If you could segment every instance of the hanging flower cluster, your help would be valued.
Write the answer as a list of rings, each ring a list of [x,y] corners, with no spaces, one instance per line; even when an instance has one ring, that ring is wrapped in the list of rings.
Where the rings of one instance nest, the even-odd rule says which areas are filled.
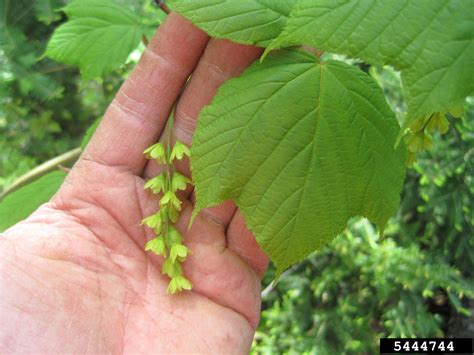
[[[431,149],[432,145],[432,139],[431,135],[437,131],[441,134],[445,134],[449,128],[449,122],[446,116],[447,113],[438,112],[421,117],[413,122],[410,127],[409,133],[406,138],[406,142],[408,149],[407,165],[412,165],[416,160],[416,154],[424,149]],[[452,117],[459,118],[464,114],[463,106],[458,106],[452,108],[449,112]]]
[[[170,279],[167,291],[172,294],[185,290],[189,290],[193,287],[191,283],[183,274],[182,263],[186,258],[190,251],[183,243],[183,237],[173,225],[178,220],[181,209],[181,202],[177,196],[178,190],[185,190],[188,183],[192,183],[190,179],[175,171],[172,164],[177,160],[181,160],[186,156],[190,156],[190,149],[180,141],[176,141],[173,147],[168,144],[166,148],[162,143],[157,143],[147,148],[144,152],[145,156],[149,159],[153,159],[163,166],[163,172],[147,181],[143,188],[151,190],[153,194],[163,194],[159,202],[160,208],[158,212],[143,219],[142,224],[152,229],[156,236],[145,244],[145,250],[149,250],[158,255],[163,256],[165,260],[162,269],[162,273],[167,275]]]

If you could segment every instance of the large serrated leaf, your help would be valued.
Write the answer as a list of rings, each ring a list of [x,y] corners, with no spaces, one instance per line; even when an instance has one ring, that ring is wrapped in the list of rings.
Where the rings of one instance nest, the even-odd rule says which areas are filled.
[[[370,63],[389,64],[401,71],[408,106],[407,125],[417,118],[435,112],[445,112],[463,102],[466,96],[474,92],[474,2],[469,0],[303,0],[296,5],[291,13],[287,26],[280,36],[270,45],[269,49],[302,44],[311,45],[323,50],[361,58]]]
[[[140,17],[124,6],[120,6],[109,0],[75,0],[68,4],[64,9],[69,19],[66,23],[57,28],[48,44],[45,55],[63,63],[79,66],[83,76],[86,80],[103,75],[121,66],[125,61],[130,53],[138,46],[143,30],[140,21]]]
[[[196,25],[214,37],[229,39],[239,43],[266,46],[272,40],[277,37],[285,25],[292,6],[296,3],[296,1],[280,0],[244,0],[240,1],[230,0],[171,0],[170,3],[174,10],[191,20]]]
[[[0,203],[0,233],[11,226],[27,217],[42,204],[50,200],[50,199],[57,191],[63,182],[66,176],[65,172],[59,171],[54,171],[43,176],[31,183],[6,196]]]
[[[269,57],[264,63],[252,65],[243,75],[224,84],[210,105],[201,112],[193,142],[191,162],[197,200],[196,211],[232,199],[236,201],[263,250],[271,257],[280,271],[301,259],[343,231],[349,218],[353,216],[365,216],[382,228],[397,208],[405,169],[405,147],[394,148],[399,126],[380,89],[370,77],[358,69],[341,62],[329,61],[321,63],[312,55],[295,51],[284,51]]]

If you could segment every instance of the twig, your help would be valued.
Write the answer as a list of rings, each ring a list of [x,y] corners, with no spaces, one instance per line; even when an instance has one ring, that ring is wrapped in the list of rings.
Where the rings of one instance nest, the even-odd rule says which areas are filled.
[[[281,278],[283,278],[291,274],[296,271],[300,270],[301,266],[302,268],[303,262],[299,264],[293,265],[293,266],[283,272],[280,276],[277,281],[273,280],[261,293],[261,297],[262,299],[269,295],[274,289]]]
[[[66,69],[70,69],[71,67],[67,65],[58,65],[60,66],[56,66],[48,68],[43,69],[38,71],[39,73],[46,74],[61,71]]]
[[[167,14],[170,14],[171,12],[170,8],[167,6],[164,0],[155,0],[155,2],[160,9]]]
[[[319,58],[325,53],[325,52],[316,48],[310,46],[304,45],[300,47],[302,49],[313,54]]]
[[[69,173],[71,170],[71,168],[66,167],[61,164],[60,164],[56,167],[61,171],[62,171],[66,173]]]
[[[58,168],[59,167],[77,160],[83,150],[80,148],[76,148],[52,159],[47,161],[31,170],[17,179],[5,190],[0,194],[0,201],[8,195],[14,191],[25,185],[50,172]]]

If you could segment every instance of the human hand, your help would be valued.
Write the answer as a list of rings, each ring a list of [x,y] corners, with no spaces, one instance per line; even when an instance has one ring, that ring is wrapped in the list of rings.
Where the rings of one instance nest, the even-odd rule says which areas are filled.
[[[158,199],[142,189],[146,179],[155,175],[159,167],[145,160],[142,151],[160,137],[175,102],[190,74],[194,72],[176,106],[175,137],[189,145],[198,113],[205,104],[209,103],[217,88],[227,79],[237,75],[261,54],[259,49],[209,38],[177,14],[171,14],[151,42],[130,78],[126,81],[105,115],[89,145],[52,201],[44,205],[26,220],[6,231],[0,238],[0,352],[63,353],[117,353],[198,352],[243,353],[249,350],[260,313],[260,280],[268,261],[245,226],[242,216],[231,202],[201,212],[189,231],[187,227],[193,208],[191,190],[187,192],[178,226],[192,252],[184,264],[185,275],[193,282],[194,290],[174,295],[166,294],[168,279],[161,274],[162,259],[143,250],[146,241],[154,237],[151,232],[139,224],[141,219],[157,210]],[[176,168],[183,174],[190,175],[188,163],[180,163]]]

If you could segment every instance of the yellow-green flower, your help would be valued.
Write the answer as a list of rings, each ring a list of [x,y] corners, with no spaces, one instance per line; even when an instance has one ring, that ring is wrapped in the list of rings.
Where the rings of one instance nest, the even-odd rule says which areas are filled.
[[[166,179],[165,181],[165,176],[162,174],[159,175],[147,181],[144,186],[145,189],[151,189],[154,194],[158,194],[159,192],[164,191],[165,185]]]
[[[184,144],[178,140],[177,140],[173,148],[170,156],[170,160],[173,161],[176,159],[179,160],[183,159],[185,155],[189,157],[190,155],[190,149]]]
[[[174,192],[172,191],[167,191],[160,200],[160,205],[163,206],[171,206],[175,208],[176,210],[180,211],[181,209],[181,202]]]
[[[156,213],[143,219],[141,223],[142,225],[146,225],[150,228],[154,229],[157,234],[161,233],[161,231],[163,226],[163,222],[162,217],[160,213]]]
[[[192,284],[188,279],[183,276],[178,276],[172,278],[168,286],[167,292],[171,294],[174,294],[183,290],[191,290],[192,286]]]
[[[163,264],[162,269],[162,274],[166,274],[167,275],[171,278],[182,275],[182,268],[180,264],[178,263],[173,262],[171,259],[167,258]]]
[[[158,162],[164,164],[165,164],[167,160],[166,157],[166,152],[164,147],[162,143],[157,143],[147,148],[144,152],[145,156],[149,159],[154,159]]]
[[[175,192],[179,190],[185,190],[188,183],[191,183],[191,180],[185,176],[177,172],[174,172],[173,175],[171,184],[172,186],[172,191]]]
[[[147,242],[145,246],[146,251],[150,250],[156,254],[166,256],[166,248],[165,243],[162,237],[155,237]]]
[[[183,244],[175,243],[177,244],[173,244],[170,250],[170,258],[174,263],[178,257],[179,261],[184,260],[189,253],[189,249],[185,246]]]

